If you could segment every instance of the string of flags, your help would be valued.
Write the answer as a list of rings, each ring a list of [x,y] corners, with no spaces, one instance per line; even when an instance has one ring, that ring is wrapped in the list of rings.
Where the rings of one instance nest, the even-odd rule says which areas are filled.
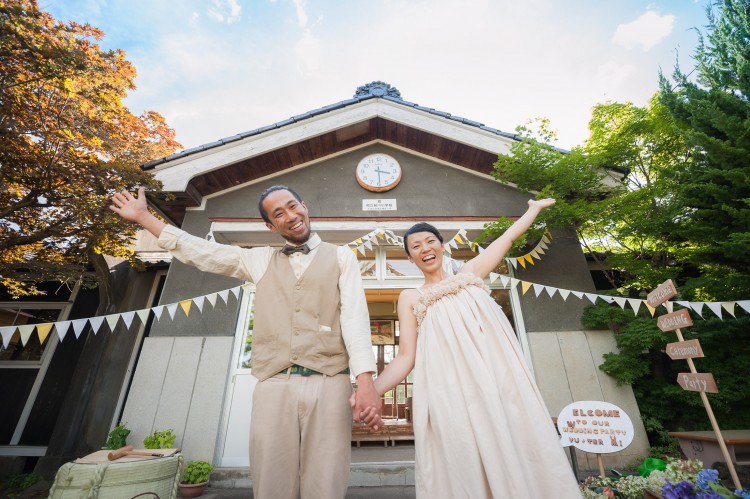
[[[112,333],[122,321],[127,331],[131,329],[136,317],[145,325],[151,313],[159,321],[168,317],[172,321],[180,308],[188,318],[193,306],[202,314],[206,303],[214,307],[220,301],[228,305],[230,294],[239,300],[241,291],[250,292],[253,288],[251,282],[227,289],[173,303],[138,310],[93,317],[47,323],[21,325],[0,327],[0,347],[9,348],[14,335],[17,331],[24,347],[34,333],[38,334],[39,343],[42,345],[54,328],[61,342],[72,331],[77,340],[88,325],[95,335],[101,331],[105,324]],[[506,275],[491,272],[489,276],[491,284],[499,280],[503,287],[513,289],[521,288],[522,295],[526,295],[531,289],[537,298],[544,293],[551,298],[558,296],[565,302],[570,296],[596,304],[598,300],[619,305],[624,310],[628,305],[636,316],[644,305],[653,317],[657,309],[651,307],[645,299],[618,297],[572,290],[530,282]],[[706,302],[674,301],[672,303],[693,311],[703,318],[707,309],[720,319],[724,320],[724,313],[736,317],[737,306],[750,314],[750,300],[734,300],[736,301]],[[372,245],[383,239],[392,245],[403,245],[403,238],[386,229],[375,229],[369,233],[347,244],[356,252],[365,254],[365,249],[372,250]],[[515,268],[519,265],[534,264],[534,259],[540,260],[551,241],[551,235],[546,232],[535,248],[524,256],[506,259]],[[483,248],[466,236],[466,231],[462,228],[444,246],[446,253],[451,254],[452,249],[457,249],[459,244],[466,245],[476,252],[482,252]],[[666,307],[666,302],[659,307]]]
[[[356,239],[346,244],[356,253],[366,257],[366,250],[373,250],[373,245],[380,245],[379,241],[385,240],[389,245],[399,246],[403,247],[403,237],[397,235],[389,229],[377,228],[367,234]],[[534,260],[541,260],[541,255],[543,255],[551,242],[553,236],[546,230],[538,244],[530,252],[518,257],[507,257],[505,260],[517,270],[519,264],[525,269],[527,264],[534,265]],[[452,249],[459,249],[459,245],[468,246],[473,252],[480,253],[485,250],[479,243],[468,238],[466,229],[461,228],[456,234],[443,244],[444,250],[448,255],[452,255]]]

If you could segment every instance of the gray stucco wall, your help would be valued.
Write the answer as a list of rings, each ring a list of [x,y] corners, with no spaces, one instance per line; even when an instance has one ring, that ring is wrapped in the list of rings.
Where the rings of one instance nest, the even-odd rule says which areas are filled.
[[[516,274],[517,279],[574,291],[595,292],[595,287],[579,242],[574,230],[567,231],[552,231],[553,238],[541,260],[535,260],[535,265],[527,264],[525,270],[519,265]],[[558,293],[551,297],[544,291],[537,297],[531,288],[525,295],[521,296],[521,305],[527,331],[563,331],[578,330],[582,328],[580,317],[585,307],[591,305],[588,299],[579,299],[570,294],[565,302]]]

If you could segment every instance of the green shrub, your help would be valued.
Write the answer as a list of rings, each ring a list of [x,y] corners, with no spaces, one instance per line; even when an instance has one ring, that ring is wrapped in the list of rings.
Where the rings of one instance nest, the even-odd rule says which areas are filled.
[[[153,434],[145,437],[143,442],[145,449],[151,449],[172,448],[176,439],[176,436],[171,428],[167,430],[159,431],[155,430]]]
[[[105,445],[107,449],[111,450],[115,450],[125,446],[127,437],[131,432],[127,427],[127,423],[120,422],[115,428],[111,430],[109,434]]]
[[[197,484],[207,482],[209,479],[210,474],[214,468],[209,462],[192,460],[194,461],[189,461],[184,470],[182,477],[182,483],[191,484]]]

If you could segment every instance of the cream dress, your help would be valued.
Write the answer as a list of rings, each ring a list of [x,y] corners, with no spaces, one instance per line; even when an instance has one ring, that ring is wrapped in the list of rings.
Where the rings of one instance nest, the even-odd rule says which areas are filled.
[[[419,325],[414,378],[413,403],[416,456],[416,490],[418,498],[474,499],[485,498],[581,498],[580,492],[544,402],[528,369],[510,324],[481,279],[470,274],[461,273],[423,290],[414,310]]]

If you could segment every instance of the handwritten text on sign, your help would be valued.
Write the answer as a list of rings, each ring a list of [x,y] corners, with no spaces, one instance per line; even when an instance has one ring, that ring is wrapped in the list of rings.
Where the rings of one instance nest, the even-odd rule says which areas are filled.
[[[621,451],[633,441],[634,431],[632,422],[626,413],[618,407],[610,403],[599,401],[581,401],[572,403],[562,409],[558,417],[557,424],[563,446],[573,446],[585,452],[598,453],[609,453]]]
[[[693,391],[713,393],[718,393],[718,389],[712,374],[710,373],[679,373],[677,379],[678,384],[684,389],[689,391]]]
[[[654,309],[677,294],[676,289],[671,279],[669,279],[657,287],[657,288],[647,295],[647,303]]]
[[[669,343],[666,347],[666,353],[672,360],[705,357],[698,339],[685,340],[687,341]]]
[[[666,332],[686,327],[692,326],[693,322],[687,309],[682,309],[678,311],[658,317],[657,321],[657,325],[661,331]]]

